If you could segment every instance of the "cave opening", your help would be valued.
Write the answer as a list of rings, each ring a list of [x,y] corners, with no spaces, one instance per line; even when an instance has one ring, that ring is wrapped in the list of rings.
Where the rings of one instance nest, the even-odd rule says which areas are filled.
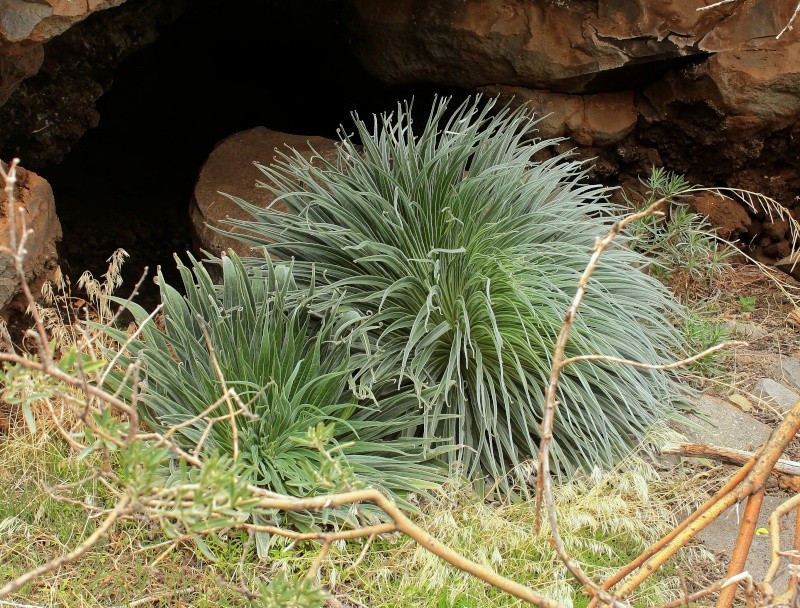
[[[295,134],[335,137],[338,126],[351,124],[351,111],[363,116],[394,109],[398,100],[414,97],[416,111],[426,114],[436,93],[466,97],[466,92],[431,86],[389,87],[372,78],[353,56],[339,3],[330,0],[302,3],[260,0],[238,2],[234,11],[222,0],[193,0],[178,19],[161,29],[157,40],[120,64],[113,75],[113,87],[96,103],[100,118],[98,126],[86,132],[59,164],[41,171],[52,185],[64,235],[60,248],[61,267],[72,282],[86,269],[97,277],[106,272],[106,260],[117,247],[131,254],[123,269],[124,293],[131,289],[147,265],[151,278],[159,264],[169,282],[178,282],[172,253],[182,254],[192,248],[188,211],[191,194],[204,161],[217,142],[234,133],[257,126]],[[157,288],[149,277],[143,284],[138,300],[148,305],[157,301]],[[103,19],[102,12],[89,19]]]

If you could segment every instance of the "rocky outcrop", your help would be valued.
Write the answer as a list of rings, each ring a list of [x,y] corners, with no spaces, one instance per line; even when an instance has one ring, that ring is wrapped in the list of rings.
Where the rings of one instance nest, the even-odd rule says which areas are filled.
[[[259,207],[266,207],[274,202],[274,196],[265,188],[257,186],[257,181],[264,181],[264,175],[254,164],[271,165],[281,152],[291,154],[293,148],[309,160],[316,156],[333,162],[337,155],[336,141],[321,137],[296,135],[272,131],[262,126],[229,136],[217,145],[202,168],[194,193],[190,209],[194,245],[196,249],[202,249],[216,255],[230,248],[242,255],[253,255],[253,250],[249,245],[215,231],[214,228],[231,229],[223,224],[226,219],[251,219],[250,215],[226,195],[234,196]],[[281,211],[286,211],[279,201],[275,207]]]
[[[624,88],[654,77],[670,67],[668,62],[681,58],[699,58],[722,50],[736,49],[755,40],[776,35],[791,15],[791,7],[755,0],[748,0],[740,6],[728,5],[705,11],[696,11],[701,4],[692,0],[665,3],[651,0],[592,2],[585,0],[558,2],[547,0],[439,0],[432,2],[421,0],[352,0],[358,17],[358,52],[377,78],[390,82],[434,81],[469,87],[499,84],[574,93]]]
[[[434,82],[478,90],[529,106],[539,117],[540,136],[570,138],[560,149],[575,147],[581,156],[594,159],[594,177],[609,183],[636,185],[636,177],[657,165],[686,175],[690,181],[712,186],[729,186],[763,192],[800,214],[800,27],[776,37],[793,16],[794,4],[747,0],[700,11],[697,0],[666,2],[650,0],[611,0],[607,2],[536,0],[352,0],[356,18],[353,22],[355,48],[364,65],[379,79],[392,83]],[[789,244],[764,214],[732,211],[730,204],[707,200],[703,204],[722,218],[725,234],[752,244],[751,254],[766,260],[782,257]]]
[[[62,159],[76,141],[100,120],[95,103],[112,86],[115,68],[131,54],[156,40],[159,26],[174,20],[189,0],[136,0],[125,3],[121,0],[49,0],[43,3],[20,0],[0,0],[0,125],[0,150],[6,157],[17,156],[30,168],[40,171]]]
[[[55,205],[52,190],[48,182],[35,173],[17,168],[17,178],[16,207],[23,211],[25,225],[31,232],[25,244],[27,253],[24,263],[26,278],[36,294],[36,288],[46,279],[57,264],[56,244],[62,237],[60,224],[55,212]],[[20,289],[19,277],[10,256],[3,253],[0,257],[0,309],[5,309],[14,299]],[[10,235],[9,228],[8,202],[4,192],[0,192],[0,243],[8,248]],[[22,234],[21,218],[15,218],[18,236]]]
[[[6,101],[21,82],[27,78],[36,74],[42,65],[44,57],[43,43],[67,30],[70,26],[86,18],[94,12],[122,4],[125,0],[48,0],[44,1],[8,0],[0,0],[0,105]]]

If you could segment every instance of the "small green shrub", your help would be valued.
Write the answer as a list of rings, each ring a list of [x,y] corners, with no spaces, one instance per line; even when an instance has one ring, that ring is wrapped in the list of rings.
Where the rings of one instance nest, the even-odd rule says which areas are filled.
[[[757,300],[757,296],[739,296],[738,300],[740,311],[743,313],[750,313],[754,312]]]
[[[249,472],[252,484],[301,498],[331,489],[321,472],[327,467],[325,454],[311,441],[304,441],[310,427],[329,441],[328,450],[342,456],[356,480],[399,497],[410,491],[424,491],[441,480],[435,461],[421,454],[428,441],[398,435],[409,425],[408,415],[395,421],[375,420],[372,409],[360,406],[347,384],[353,370],[348,344],[333,337],[336,301],[324,300],[328,315],[313,319],[305,305],[291,307],[286,300],[291,278],[286,268],[267,266],[263,272],[247,274],[236,255],[222,258],[222,283],[215,287],[206,269],[193,259],[191,269],[179,263],[185,297],[159,277],[165,324],[163,330],[148,322],[127,350],[141,362],[144,379],[139,398],[146,421],[161,432],[169,432],[182,448],[191,451],[202,441],[205,451],[234,454],[233,426],[229,420],[218,420],[207,432],[208,420],[224,416],[241,405],[223,402],[206,417],[186,425],[222,396],[227,388],[235,390],[252,415],[235,417],[240,461]],[[148,312],[132,303],[129,307],[138,322],[143,324]],[[110,330],[121,343],[127,335]],[[124,394],[131,399],[129,386]]]
[[[731,338],[723,324],[718,321],[714,312],[702,307],[695,307],[685,318],[681,326],[692,352],[701,352]],[[702,358],[688,366],[687,371],[703,378],[714,378],[720,376],[724,369],[726,354],[718,351]]]
[[[465,447],[451,456],[465,464],[468,475],[489,474],[507,488],[504,473],[537,453],[543,396],[555,338],[595,241],[619,216],[620,210],[607,201],[607,189],[583,182],[583,165],[562,155],[539,163],[533,157],[552,143],[528,139],[534,121],[525,111],[493,110],[493,102],[468,101],[450,115],[447,100],[439,101],[421,130],[414,132],[409,106],[399,106],[396,113],[375,118],[371,127],[356,117],[355,126],[361,146],[349,135],[343,136],[337,161],[307,160],[298,153],[285,155],[274,166],[262,167],[267,186],[291,212],[255,207],[235,198],[254,218],[229,223],[251,234],[241,238],[278,259],[293,260],[297,283],[340,298],[342,307],[361,317],[350,322],[354,337],[362,338],[371,356],[361,358],[362,379],[374,391],[383,420],[393,421],[409,414],[407,401],[380,402],[387,383],[416,397],[425,437],[447,438]],[[670,412],[678,391],[673,381],[663,375],[624,366],[592,363],[569,367],[560,386],[554,460],[561,471],[614,462],[657,419]],[[667,362],[683,344],[670,320],[682,315],[680,307],[660,283],[639,270],[648,260],[625,246],[613,246],[606,252],[570,338],[568,354],[601,353],[651,363]],[[254,273],[266,264],[263,257],[244,260]],[[514,481],[525,484],[526,474],[520,473]]]
[[[690,285],[704,284],[708,286],[730,269],[730,263],[736,252],[733,248],[719,241],[713,228],[702,215],[692,212],[685,204],[674,200],[663,217],[651,215],[644,218],[630,226],[628,232],[632,248],[642,253],[652,260],[649,270],[652,275],[672,285],[679,292],[689,296]],[[670,174],[661,169],[655,169],[646,183],[651,192],[657,192],[667,180],[676,180],[680,182],[679,188],[683,189],[686,185],[682,177]]]

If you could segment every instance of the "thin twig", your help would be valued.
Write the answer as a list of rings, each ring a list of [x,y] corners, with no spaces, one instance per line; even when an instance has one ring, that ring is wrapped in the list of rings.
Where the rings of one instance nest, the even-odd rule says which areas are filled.
[[[542,501],[544,501],[551,528],[553,546],[560,559],[578,582],[587,587],[602,601],[613,606],[625,606],[589,577],[575,560],[567,552],[559,532],[556,509],[554,501],[550,465],[550,449],[553,438],[553,432],[556,407],[556,390],[564,364],[565,352],[570,332],[588,287],[588,283],[598,264],[600,257],[620,232],[628,225],[643,218],[659,213],[659,209],[670,199],[665,196],[656,201],[640,212],[632,214],[615,222],[609,230],[605,237],[597,239],[591,256],[579,280],[577,289],[571,304],[564,317],[559,335],[555,345],[550,375],[545,395],[545,406],[541,426],[541,438],[539,452],[539,467],[537,479],[536,512],[537,530],[540,526],[540,517]]]
[[[572,357],[565,359],[560,363],[562,367],[578,362],[585,361],[601,361],[631,366],[642,369],[665,371],[687,366],[717,351],[736,346],[747,346],[749,343],[742,341],[726,341],[711,347],[701,352],[681,360],[665,364],[647,364],[632,360],[603,355],[581,355]]]
[[[763,582],[771,585],[774,579],[780,564],[780,519],[794,509],[797,509],[800,504],[800,493],[796,495],[783,503],[774,511],[770,517],[769,522],[771,541],[771,563],[764,577]]]
[[[709,10],[715,8],[728,4],[738,1],[739,0],[720,0],[712,4],[701,7],[696,8],[697,12]]]
[[[683,605],[694,602],[720,590],[731,586],[735,586],[742,582],[752,582],[751,575],[747,572],[743,572],[735,576],[721,580],[704,589],[690,595],[668,603],[663,604],[657,608],[679,608]]]
[[[304,577],[307,579],[312,579],[316,577],[319,570],[332,545],[332,541],[325,541],[322,545],[312,565]]]

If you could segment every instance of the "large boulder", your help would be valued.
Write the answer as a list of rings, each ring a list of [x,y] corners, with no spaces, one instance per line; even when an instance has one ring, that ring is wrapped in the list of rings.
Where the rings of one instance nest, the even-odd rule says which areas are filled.
[[[202,168],[194,192],[190,208],[193,240],[195,248],[217,255],[230,248],[242,255],[254,255],[250,246],[229,236],[218,233],[214,228],[231,229],[223,223],[227,219],[251,219],[248,213],[230,199],[227,195],[238,197],[256,206],[265,207],[273,203],[274,197],[268,189],[258,186],[257,181],[263,181],[265,177],[255,164],[270,165],[281,152],[291,155],[293,148],[309,159],[316,157],[332,161],[337,157],[337,145],[335,141],[324,137],[295,135],[270,130],[264,127],[258,127],[230,136],[217,144]],[[286,207],[277,202],[276,209],[285,211]]]
[[[544,0],[467,0],[455,3],[449,0],[353,0],[359,44],[355,46],[366,67],[381,80],[393,83],[427,81],[470,87],[498,84],[573,93],[623,89],[658,75],[675,59],[695,57],[699,59],[710,53],[736,48],[777,34],[792,14],[788,4],[752,0],[698,12],[701,3],[694,0],[664,2],[653,0],[626,0],[559,2]]]
[[[60,240],[62,235],[60,223],[56,214],[52,189],[47,181],[34,173],[18,167],[17,174],[16,208],[24,213],[24,224],[31,232],[25,244],[26,254],[24,261],[24,269],[27,282],[33,287],[34,293],[41,284],[57,266],[57,257],[56,245]],[[0,309],[5,309],[14,299],[20,291],[20,281],[12,257],[3,252],[0,256]],[[7,248],[10,242],[10,235],[8,201],[4,191],[0,190],[0,243]],[[21,235],[22,221],[18,215],[15,219],[18,236]]]
[[[70,26],[81,21],[94,12],[122,4],[126,0],[55,0],[37,1],[15,0],[0,0],[0,106],[4,103],[23,80],[36,74],[42,65],[44,57],[43,43],[67,30]]]

